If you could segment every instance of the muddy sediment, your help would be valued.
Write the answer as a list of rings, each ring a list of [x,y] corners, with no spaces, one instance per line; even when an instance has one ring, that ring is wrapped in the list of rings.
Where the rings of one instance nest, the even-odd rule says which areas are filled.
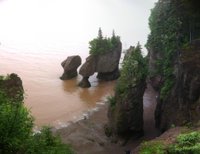
[[[130,139],[124,146],[122,142],[114,143],[112,143],[110,139],[104,133],[104,126],[106,123],[108,119],[107,118],[107,112],[108,104],[106,104],[98,105],[98,111],[97,111],[91,114],[93,115],[86,116],[81,120],[72,124],[65,128],[61,128],[61,129],[55,131],[55,133],[59,134],[64,142],[70,144],[73,148],[78,154],[111,154],[109,153],[122,154],[124,153],[128,150],[132,151],[143,141],[152,139],[156,137],[160,134],[158,130],[155,129],[154,124],[155,124],[154,119],[154,112],[156,104],[156,98],[157,94],[149,84],[145,92],[144,99],[144,135],[143,137],[138,139],[134,138]]]

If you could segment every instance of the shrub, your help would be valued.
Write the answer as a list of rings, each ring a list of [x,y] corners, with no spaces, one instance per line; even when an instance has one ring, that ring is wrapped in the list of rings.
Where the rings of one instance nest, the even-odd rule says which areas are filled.
[[[70,147],[69,145],[63,144],[58,136],[53,136],[51,131],[49,127],[43,127],[41,131],[41,133],[38,133],[32,136],[27,143],[24,150],[26,154],[73,154],[73,152]]]
[[[164,146],[162,142],[158,142],[158,141],[156,142],[144,142],[141,146],[139,153],[140,154],[165,154]]]
[[[18,154],[16,153],[23,154],[72,154],[73,152],[69,146],[62,143],[59,137],[55,136],[53,136],[50,130],[50,128],[44,127],[39,134],[33,134],[33,118],[30,114],[30,113],[24,105],[22,100],[21,97],[23,94],[18,94],[16,99],[10,98],[1,88],[0,93],[0,154]],[[0,80],[6,80],[6,78],[1,78]]]
[[[116,102],[116,98],[114,96],[110,96],[106,98],[108,99],[107,100],[110,106],[113,107],[115,106]]]
[[[169,151],[170,154],[199,154],[200,152],[200,132],[195,132],[197,131],[185,134],[180,134],[177,138],[176,143],[170,146],[168,151]]]
[[[13,103],[11,99],[7,98],[7,97],[4,93],[0,91],[0,145],[1,149],[0,149],[2,153],[14,153],[19,150],[29,137],[31,135],[33,126],[33,119],[26,108],[25,108],[21,102],[15,102]]]

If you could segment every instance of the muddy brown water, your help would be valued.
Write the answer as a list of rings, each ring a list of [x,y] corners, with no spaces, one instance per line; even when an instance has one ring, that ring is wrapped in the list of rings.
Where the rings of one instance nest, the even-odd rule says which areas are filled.
[[[78,154],[108,154],[112,153],[117,154],[125,154],[127,150],[128,151],[131,151],[131,154],[135,154],[138,153],[137,147],[140,143],[154,138],[160,135],[159,131],[155,129],[154,124],[154,112],[156,104],[156,97],[157,93],[154,91],[150,85],[148,85],[144,96],[144,136],[140,138],[130,138],[126,143],[122,140],[115,143],[111,142],[111,138],[106,137],[106,136],[103,129],[108,120],[107,117],[107,104],[102,105],[98,105],[99,109],[99,110],[95,112],[90,116],[87,118],[71,124],[68,127],[57,130],[55,130],[55,133],[57,133],[61,136],[63,141],[66,143],[71,144],[73,148],[76,152]]]
[[[156,93],[149,84],[145,92],[144,99],[144,130],[145,136],[138,140],[131,140],[124,146],[110,143],[109,139],[104,135],[103,126],[107,121],[107,115],[106,117],[107,110],[106,106],[100,106],[100,110],[95,113],[86,121],[82,120],[75,123],[66,128],[62,128],[66,126],[71,121],[76,121],[80,119],[83,114],[93,109],[109,95],[113,94],[113,89],[116,81],[108,82],[101,82],[96,79],[95,75],[90,78],[93,87],[86,89],[78,88],[77,83],[81,80],[80,76],[68,81],[62,81],[58,78],[63,74],[63,70],[60,64],[66,57],[73,54],[62,52],[46,52],[42,53],[38,52],[34,53],[28,52],[18,52],[10,50],[0,49],[0,74],[7,74],[15,72],[22,78],[25,91],[25,104],[30,110],[35,119],[35,123],[37,126],[46,125],[50,125],[56,128],[60,128],[59,132],[66,143],[72,144],[74,148],[81,153],[85,150],[86,153],[100,153],[104,154],[113,152],[118,153],[123,153],[128,149],[134,150],[135,147],[143,140],[149,140],[159,135],[159,133],[154,126],[154,112],[156,104]],[[83,60],[88,55],[82,55]]]
[[[13,50],[0,49],[0,74],[6,75],[13,72],[18,74],[22,78],[25,91],[25,104],[30,110],[35,119],[35,124],[38,126],[45,125],[49,125],[54,126],[58,128],[64,126],[69,121],[74,121],[78,120],[83,113],[95,107],[97,103],[102,101],[104,98],[112,93],[115,81],[109,82],[102,82],[97,80],[95,76],[90,77],[90,81],[92,85],[92,87],[88,89],[82,89],[77,86],[78,82],[81,80],[81,76],[67,81],[63,81],[58,78],[63,74],[63,70],[60,64],[68,56],[73,55],[73,53],[67,52],[25,52]],[[83,62],[87,54],[82,53],[82,58]]]

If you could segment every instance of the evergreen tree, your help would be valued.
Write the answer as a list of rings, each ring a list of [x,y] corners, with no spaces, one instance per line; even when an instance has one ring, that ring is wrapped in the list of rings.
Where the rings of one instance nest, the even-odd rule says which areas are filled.
[[[98,34],[98,39],[102,40],[103,39],[103,35],[102,32],[101,27],[99,27]]]
[[[111,38],[103,37],[102,31],[99,27],[98,34],[97,38],[95,38],[89,42],[90,55],[91,54],[95,55],[99,54],[103,54],[107,52],[113,51],[113,49],[114,49],[121,43],[120,38],[119,36],[115,36],[115,34],[113,30],[113,34]]]

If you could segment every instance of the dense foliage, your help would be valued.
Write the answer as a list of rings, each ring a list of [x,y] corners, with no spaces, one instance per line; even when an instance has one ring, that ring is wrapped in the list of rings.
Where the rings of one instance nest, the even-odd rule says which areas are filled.
[[[31,135],[32,133],[33,123],[33,119],[30,115],[28,111],[23,105],[21,102],[13,102],[13,100],[9,99],[1,90],[0,93],[0,153],[15,153],[21,149],[26,141]]]
[[[41,131],[41,133],[33,134],[33,118],[30,114],[30,113],[24,106],[23,102],[18,99],[14,99],[10,98],[6,95],[4,91],[0,90],[0,154],[18,154],[16,153],[25,154],[71,154],[73,153],[68,145],[63,144],[60,139],[61,138],[53,136],[49,128],[44,127]]]
[[[130,52],[130,55],[126,56],[125,60],[123,61],[120,78],[118,80],[116,87],[116,94],[123,95],[125,95],[130,88],[135,86],[141,81],[145,80],[148,72],[147,67],[146,59],[142,56],[141,51],[141,46],[139,44],[134,48],[132,49],[134,50]]]
[[[113,51],[120,43],[120,38],[119,36],[115,36],[114,30],[111,38],[106,38],[106,37],[104,38],[102,33],[101,28],[99,28],[98,37],[89,42],[89,44],[90,54],[94,55],[103,54],[107,52]]]
[[[193,131],[193,132],[182,134],[181,133],[178,137],[177,135],[176,142],[174,143],[169,145],[163,144],[165,143],[161,141],[147,142],[144,143],[141,145],[140,152],[138,153],[143,154],[199,154],[200,152],[200,132],[198,131]]]
[[[183,134],[179,135],[176,140],[176,143],[170,146],[168,151],[169,151],[170,154],[199,154],[200,152],[200,132],[190,132],[192,133]]]
[[[51,131],[49,127],[43,127],[43,130],[42,128],[41,133],[38,133],[29,138],[28,142],[25,143],[24,154],[73,154],[73,152],[70,147],[71,146],[62,143],[60,138],[56,136],[53,136]]]
[[[164,147],[164,146],[162,142],[158,142],[158,141],[156,142],[144,142],[141,146],[140,152],[138,153],[143,154],[165,154]]]
[[[181,47],[188,42],[194,39],[199,38],[200,34],[200,15],[199,13],[193,4],[196,1],[182,0],[159,0],[155,6],[152,10],[151,15],[149,19],[149,24],[151,32],[148,38],[148,42],[147,42],[146,46],[150,52],[154,52],[155,55],[159,55],[157,59],[156,67],[156,71],[151,71],[150,69],[150,74],[153,76],[158,74],[162,76],[164,81],[163,85],[161,89],[161,98],[165,98],[172,87],[174,83],[174,66],[176,62],[176,58],[179,53]]]

